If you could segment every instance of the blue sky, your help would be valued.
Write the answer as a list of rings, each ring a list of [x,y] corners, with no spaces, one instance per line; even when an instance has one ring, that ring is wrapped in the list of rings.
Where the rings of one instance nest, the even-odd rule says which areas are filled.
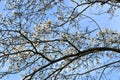
[[[97,15],[91,15],[93,19],[95,19],[99,25],[102,25],[100,27],[104,29],[104,28],[108,28],[119,31],[120,33],[120,8],[119,8],[115,11],[114,16],[111,20],[110,17],[111,19],[111,15],[106,13],[98,16],[99,15],[95,16]],[[107,9],[108,9],[108,5],[101,7],[97,9],[96,8],[96,7],[89,10],[87,16],[88,15],[90,15],[90,12],[89,11],[91,10],[95,11],[93,10],[97,11],[95,10],[103,10],[103,11]],[[72,4],[73,6],[75,5],[70,2],[67,2],[67,4],[71,6]],[[99,6],[98,4],[97,6]],[[81,1],[82,1],[83,0],[81,0]],[[80,9],[81,9],[81,8],[80,7]]]
[[[115,14],[115,18],[114,16],[111,20],[110,18],[110,15],[109,14],[105,14],[100,16],[95,17],[97,16],[94,16],[94,19],[97,20],[97,21],[101,26],[102,24],[101,28],[108,28],[116,30],[120,32],[120,9],[118,9]]]
[[[119,32],[120,32],[120,9],[116,10],[115,15],[116,16],[111,19],[110,20],[110,15],[108,14],[104,14],[96,17],[96,15],[91,15],[98,23],[98,24],[102,25],[101,28],[108,28],[113,29]],[[2,79],[5,80],[13,80],[17,79],[18,80],[18,76],[14,75],[12,75],[12,77],[11,75],[9,79],[9,77],[6,79]],[[1,2],[0,4],[1,9],[0,7],[0,12],[3,16],[4,15],[3,8],[2,9],[3,5]],[[88,13],[88,15],[89,15],[89,14]]]

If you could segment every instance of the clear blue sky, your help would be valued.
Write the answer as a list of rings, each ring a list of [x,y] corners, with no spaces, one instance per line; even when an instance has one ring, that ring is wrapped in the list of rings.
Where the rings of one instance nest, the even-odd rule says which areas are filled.
[[[111,15],[109,14],[105,14],[97,16],[95,15],[90,15],[90,12],[91,8],[90,10],[89,10],[87,15],[91,16],[94,20],[95,19],[100,26],[100,27],[104,29],[105,28],[109,28],[117,31],[120,32],[120,8],[116,10],[113,18],[111,19],[110,20]],[[104,6],[98,9],[99,10],[105,10],[109,7],[108,6]],[[71,5],[73,6],[75,5],[70,2],[66,2],[67,4],[71,6]],[[93,11],[96,10],[96,7],[91,9],[93,10]],[[66,1],[67,1],[68,0],[66,0]],[[80,9],[81,9],[81,8],[80,7]]]

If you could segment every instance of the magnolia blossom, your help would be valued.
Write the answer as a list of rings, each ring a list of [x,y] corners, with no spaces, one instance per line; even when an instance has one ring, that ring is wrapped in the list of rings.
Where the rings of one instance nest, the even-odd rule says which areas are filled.
[[[47,20],[46,24],[51,24],[53,22],[51,20]]]
[[[42,30],[45,30],[49,28],[50,27],[48,27],[50,22],[46,22],[46,24],[41,24],[40,27],[41,25],[40,29]]]
[[[104,29],[103,32],[104,33],[108,33],[108,29]]]
[[[23,46],[15,46],[15,49],[20,50],[24,49],[23,48]]]
[[[48,57],[52,59],[55,59],[57,54],[53,54],[55,53],[51,54],[48,56]]]
[[[118,33],[118,37],[120,40],[120,33]]]
[[[96,35],[101,36],[104,34],[102,32],[97,32],[99,33]]]
[[[65,17],[61,16],[56,17],[59,19],[57,20],[61,20]]]
[[[113,35],[111,38],[111,42],[115,42],[115,37]]]
[[[11,71],[12,70],[12,66],[9,66],[8,69],[8,71]]]
[[[47,0],[42,1],[44,2],[45,5],[47,2]]]
[[[71,0],[73,2],[76,0]]]
[[[92,46],[93,43],[92,42],[94,41],[90,40],[88,44],[90,46]]]
[[[9,64],[12,64],[13,61],[11,60],[9,60]]]
[[[34,68],[33,71],[37,71],[37,68]]]
[[[68,38],[68,35],[64,33],[59,34],[64,38]]]
[[[0,18],[2,15],[2,13],[0,13]]]
[[[18,3],[20,0],[17,0]]]
[[[34,26],[34,30],[36,31],[40,30],[40,27],[38,26]]]
[[[45,31],[46,32],[51,32],[51,27],[49,27],[49,24],[51,24],[51,21],[47,21],[46,23],[41,24],[38,26],[34,26],[35,33],[33,34],[37,34],[37,31],[39,33],[40,32],[41,33]]]

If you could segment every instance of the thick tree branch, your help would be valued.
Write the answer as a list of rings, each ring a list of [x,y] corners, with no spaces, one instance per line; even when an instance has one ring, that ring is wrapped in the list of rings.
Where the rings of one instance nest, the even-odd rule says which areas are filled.
[[[82,51],[79,53],[65,56],[61,58],[55,60],[51,62],[46,65],[45,65],[34,72],[26,76],[25,76],[24,80],[28,77],[31,76],[35,75],[36,73],[49,66],[53,64],[62,60],[64,60],[70,57],[74,57],[71,61],[71,62],[81,57],[89,54],[97,51],[99,52],[102,51],[111,51],[115,52],[120,53],[120,49],[116,49],[107,47],[98,47],[96,48],[92,48]],[[116,61],[118,62],[115,62],[102,66],[98,68],[92,69],[94,70],[88,71],[89,72],[91,72],[92,71],[106,66],[109,65],[119,62],[120,62],[120,61]],[[86,74],[87,72],[84,72],[86,73],[82,73],[82,74]],[[70,64],[69,62],[67,65]],[[57,71],[53,72],[54,73]],[[76,58],[75,56],[77,56]],[[64,67],[65,67],[65,66],[64,65]],[[62,68],[61,67],[61,69],[62,69]],[[58,70],[59,70],[59,69],[58,68]],[[51,73],[51,75],[52,75],[52,74]]]

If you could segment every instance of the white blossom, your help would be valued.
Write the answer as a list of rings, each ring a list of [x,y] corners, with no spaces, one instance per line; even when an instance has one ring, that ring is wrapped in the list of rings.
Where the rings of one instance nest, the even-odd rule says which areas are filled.
[[[2,15],[2,13],[0,13],[0,18]]]
[[[58,16],[58,18],[57,16],[58,20],[62,20],[63,18],[63,16]]]
[[[12,66],[9,66],[8,69],[8,71],[11,71],[12,70]]]
[[[12,60],[9,60],[9,64],[12,64]]]
[[[63,33],[59,34],[64,38],[68,38],[68,35]]]
[[[101,36],[104,34],[102,32],[97,32],[99,33],[96,35]]]
[[[120,33],[118,33],[118,37],[120,40]]]
[[[51,20],[47,20],[46,23],[48,25],[52,23],[52,21]]]
[[[103,30],[103,33],[108,33],[108,29],[107,28]]]

